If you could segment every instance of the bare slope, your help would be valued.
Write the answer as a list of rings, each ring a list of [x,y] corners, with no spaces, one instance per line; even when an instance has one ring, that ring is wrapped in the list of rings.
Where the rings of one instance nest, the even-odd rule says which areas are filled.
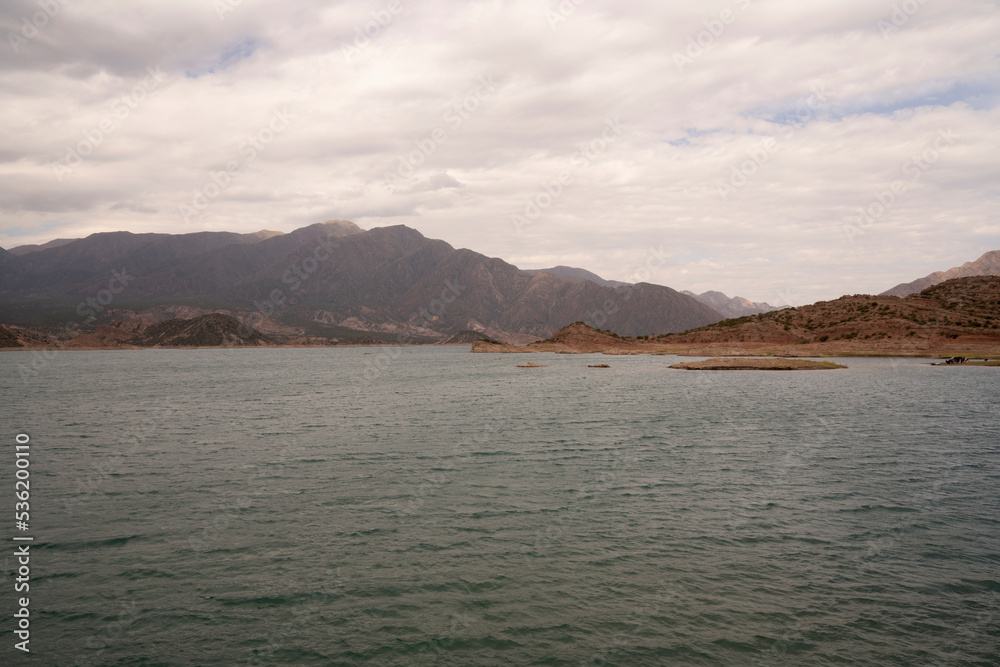
[[[796,308],[725,321],[662,340],[672,345],[682,345],[690,349],[697,345],[739,347],[746,350],[757,348],[785,349],[798,347],[804,356],[811,350],[866,354],[928,353],[961,349],[1000,349],[1000,276],[983,276],[950,280],[908,297],[856,295]]]
[[[143,347],[257,346],[268,344],[270,340],[261,333],[230,316],[215,313],[197,317],[191,320],[175,319],[146,326],[126,342]]]
[[[685,354],[702,356],[733,355],[815,356],[878,355],[930,356],[958,354],[991,356],[1000,355],[1000,277],[985,276],[950,280],[906,298],[863,295],[846,296],[832,301],[724,321],[677,335],[662,335],[626,338],[577,323],[559,331],[550,339],[521,347],[475,343],[473,352],[541,352],[629,354]]]
[[[345,329],[428,339],[441,338],[469,329],[510,341],[546,337],[567,321],[582,320],[630,335],[683,331],[723,319],[715,310],[668,287],[646,284],[613,287],[584,280],[573,282],[545,272],[529,273],[501,260],[427,238],[404,225],[363,230],[346,221],[330,221],[271,237],[222,233],[175,235],[98,234],[61,246],[5,259],[0,265],[0,322],[39,326],[95,314],[97,325],[114,319],[137,319],[122,311],[138,313],[177,307],[234,313],[242,320],[249,314],[263,315],[313,335],[335,337]],[[77,306],[84,300],[109,291],[109,280],[115,275],[113,302],[106,308]]]
[[[920,292],[932,286],[951,279],[963,277],[991,275],[1000,275],[1000,251],[989,251],[976,260],[945,271],[939,271],[909,283],[903,283],[881,294],[903,297]]]

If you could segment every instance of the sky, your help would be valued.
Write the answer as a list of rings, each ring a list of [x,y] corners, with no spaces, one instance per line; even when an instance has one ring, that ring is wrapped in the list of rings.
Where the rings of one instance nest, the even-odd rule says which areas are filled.
[[[332,219],[350,220],[365,228],[405,224],[426,235],[528,268],[567,265],[586,268],[608,279],[651,282],[699,292],[715,290],[777,305],[799,305],[855,293],[876,293],[1000,248],[1000,3],[996,0],[727,0],[682,3],[608,0],[415,2],[408,0],[317,2],[302,0],[177,0],[149,1],[5,0],[0,7],[0,248],[103,232],[285,231]]]

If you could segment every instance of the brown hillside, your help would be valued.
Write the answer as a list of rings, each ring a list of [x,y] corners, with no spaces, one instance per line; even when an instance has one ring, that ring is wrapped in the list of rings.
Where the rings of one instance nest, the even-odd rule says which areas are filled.
[[[597,330],[578,322],[557,332],[552,338],[522,347],[481,342],[474,345],[472,352],[539,352],[629,354],[682,354],[700,356],[839,356],[862,355],[907,356],[938,356],[943,355],[1000,356],[1000,276],[956,278],[909,297],[855,295],[802,307],[728,320],[681,334],[623,338],[608,331]]]
[[[259,332],[228,315],[214,313],[197,317],[190,320],[176,319],[145,326],[127,341],[144,347],[233,346],[256,346],[269,344],[270,340]]]
[[[586,325],[581,321],[558,330],[551,338],[529,344],[527,347],[533,351],[540,352],[574,353],[623,352],[642,349],[642,343],[633,338],[623,338],[608,330],[599,330]]]
[[[520,353],[551,352],[566,354],[598,353],[621,354],[643,353],[649,351],[649,345],[643,341],[633,338],[622,337],[608,330],[599,330],[589,326],[582,322],[577,322],[559,330],[549,339],[533,342],[525,346],[517,346],[480,340],[473,345],[473,352],[501,353],[508,352]]]
[[[274,344],[273,340],[229,315],[214,313],[190,319],[173,319],[156,323],[137,321],[117,321],[97,327],[93,333],[81,332],[67,336],[63,334],[44,334],[20,328],[0,326],[0,347],[24,347],[34,349],[52,348],[65,349],[130,349],[146,347],[200,347],[265,346]]]
[[[770,346],[812,348],[823,351],[835,348],[845,353],[895,354],[961,350],[1000,350],[1000,276],[982,276],[950,280],[908,297],[856,295],[796,308],[726,321],[674,336],[658,338],[669,345],[724,345],[748,347]]]
[[[23,347],[19,337],[16,332],[1,325],[0,326],[0,348],[16,348]]]
[[[0,348],[15,349],[38,349],[46,347],[48,343],[48,339],[36,332],[19,327],[13,327],[0,325]]]

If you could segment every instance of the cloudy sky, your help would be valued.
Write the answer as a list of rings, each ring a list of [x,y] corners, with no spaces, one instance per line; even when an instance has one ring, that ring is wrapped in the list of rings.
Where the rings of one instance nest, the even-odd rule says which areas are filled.
[[[801,304],[851,293],[876,292],[1000,248],[1000,4],[995,0],[730,0],[678,3],[599,0],[416,2],[411,1],[201,0],[142,1],[5,0],[0,7],[5,42],[0,45],[0,170],[0,246],[7,247],[105,231],[288,230],[328,219],[350,219],[365,228],[396,224],[530,268],[562,264],[585,267],[613,280],[641,279],[697,292],[714,289],[776,304]]]

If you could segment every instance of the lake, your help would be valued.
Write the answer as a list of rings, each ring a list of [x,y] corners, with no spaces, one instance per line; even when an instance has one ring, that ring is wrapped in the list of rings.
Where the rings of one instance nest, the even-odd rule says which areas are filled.
[[[674,356],[472,355],[465,346],[409,348],[140,350],[55,353],[22,378],[30,352],[0,352],[5,489],[13,489],[15,435],[31,437],[31,650],[38,665],[1000,665],[1000,368],[934,367],[919,359],[838,359],[848,370],[801,372],[706,372],[667,370]],[[7,529],[3,663],[14,664],[14,526]],[[528,359],[548,367],[518,369]]]

